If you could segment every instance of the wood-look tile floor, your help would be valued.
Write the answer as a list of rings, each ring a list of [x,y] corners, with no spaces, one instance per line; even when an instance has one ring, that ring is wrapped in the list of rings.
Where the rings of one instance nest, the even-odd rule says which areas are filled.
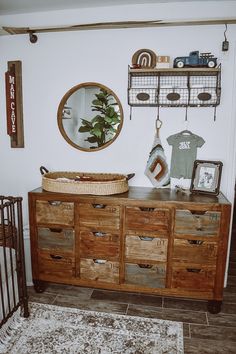
[[[32,287],[28,287],[29,300],[32,301],[90,310],[110,312],[120,314],[127,314],[133,316],[140,316],[152,318],[156,318],[183,322],[184,334],[184,354],[236,354],[236,275],[229,275],[229,284],[225,291],[224,302],[222,307],[222,311],[218,314],[214,315],[207,312],[205,301],[168,298],[148,295],[111,291],[56,284],[49,284],[44,293],[36,293]]]

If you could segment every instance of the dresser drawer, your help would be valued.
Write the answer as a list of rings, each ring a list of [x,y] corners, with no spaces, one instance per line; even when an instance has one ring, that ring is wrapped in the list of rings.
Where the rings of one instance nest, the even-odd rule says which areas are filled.
[[[84,280],[89,280],[98,282],[113,283],[119,284],[119,264],[118,262],[114,262],[104,259],[87,259],[81,258],[80,265],[80,278]]]
[[[119,259],[120,238],[118,234],[108,232],[94,231],[80,231],[80,254],[82,258],[89,258],[91,257],[98,258]]]
[[[219,236],[220,223],[221,213],[214,211],[207,211],[202,213],[197,211],[185,210],[176,210],[175,221],[175,229],[174,227],[175,234],[186,234],[200,236]]]
[[[57,201],[42,201],[37,200],[36,203],[36,221],[39,225],[44,223],[49,224],[56,224],[68,226],[73,226],[74,224],[74,203]]]
[[[39,251],[38,254],[39,272],[40,276],[46,280],[48,278],[52,280],[55,278],[65,278],[69,277],[69,278],[75,275],[75,261],[73,256],[65,253],[59,252],[53,252]]]
[[[215,277],[216,273],[215,267],[206,266],[189,264],[188,266],[187,264],[183,266],[174,265],[172,271],[172,277],[171,288],[178,288],[192,290],[209,290],[214,288]]]
[[[127,235],[125,240],[125,255],[126,259],[148,260],[159,261],[167,261],[167,250],[168,240],[164,238],[160,238],[143,236],[135,236]]]
[[[41,249],[47,249],[70,251],[72,252],[74,249],[74,230],[72,229],[49,228],[43,228],[39,227],[38,230],[38,247]]]
[[[147,231],[157,232],[160,234],[167,235],[169,228],[169,220],[170,214],[168,209],[164,209],[144,207],[126,207],[125,217],[125,221],[126,229],[130,230]]]
[[[79,204],[79,222],[81,227],[92,228],[90,227],[101,229],[99,228],[104,228],[107,230],[118,230],[120,227],[120,207],[111,205],[94,203],[88,204]]]
[[[182,262],[190,262],[202,264],[216,264],[218,246],[216,242],[205,241],[197,240],[192,240],[174,239],[173,260],[178,260]]]
[[[156,288],[161,288],[165,287],[166,275],[166,265],[164,264],[142,264],[126,263],[125,266],[125,283],[127,284],[136,285],[141,287]]]

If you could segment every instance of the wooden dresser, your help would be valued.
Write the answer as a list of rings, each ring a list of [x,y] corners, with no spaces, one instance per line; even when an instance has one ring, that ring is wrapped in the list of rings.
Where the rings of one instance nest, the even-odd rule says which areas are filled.
[[[29,192],[29,209],[32,267],[33,280],[36,291],[40,292],[44,290],[46,282],[52,282],[125,291],[208,300],[208,310],[213,313],[219,312],[221,308],[227,250],[231,205],[222,194],[216,196],[185,194],[168,189],[158,189],[142,187],[130,187],[129,191],[123,194],[108,196],[78,195],[48,192],[44,191],[40,188]]]

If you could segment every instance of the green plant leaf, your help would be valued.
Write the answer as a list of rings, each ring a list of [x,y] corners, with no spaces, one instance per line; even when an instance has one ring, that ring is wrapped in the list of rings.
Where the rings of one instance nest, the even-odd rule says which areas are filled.
[[[80,126],[78,130],[78,131],[82,133],[88,132],[92,129],[90,127],[86,126]]]
[[[112,122],[112,118],[108,116],[105,116],[104,119],[107,123],[111,123]]]
[[[81,121],[82,119],[82,124],[85,126],[87,126],[91,128],[92,126],[93,128],[91,121],[87,120],[82,118]]]
[[[100,100],[96,99],[92,101],[92,104],[95,106],[103,106],[103,102]]]
[[[88,137],[85,141],[87,141],[91,143],[97,143],[98,141],[97,137],[93,136],[92,137]]]
[[[95,135],[95,136],[100,138],[102,134],[102,132],[99,126],[95,126],[91,131],[90,134]]]

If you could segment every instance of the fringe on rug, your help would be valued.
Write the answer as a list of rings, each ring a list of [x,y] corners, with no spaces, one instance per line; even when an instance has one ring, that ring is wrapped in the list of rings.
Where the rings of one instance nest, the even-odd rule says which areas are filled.
[[[5,353],[9,343],[16,332],[21,326],[23,321],[26,319],[20,316],[20,308],[18,308],[18,309],[8,320],[0,329],[0,353]]]

